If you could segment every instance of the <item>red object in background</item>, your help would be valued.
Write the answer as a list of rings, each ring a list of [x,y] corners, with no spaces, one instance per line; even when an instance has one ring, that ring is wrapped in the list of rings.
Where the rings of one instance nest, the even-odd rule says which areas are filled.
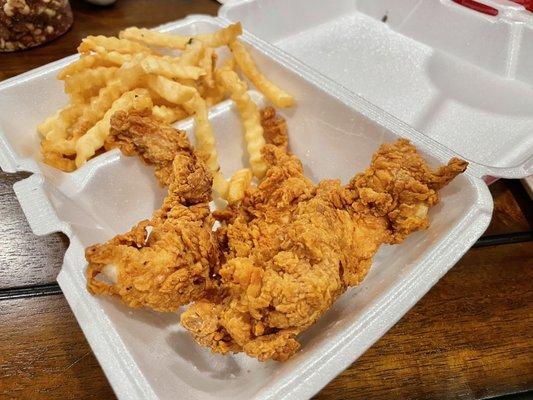
[[[451,0],[454,2],[461,5],[479,12],[493,16],[494,16],[498,15],[498,11],[497,9],[487,5],[478,2],[473,0]],[[524,1],[530,1],[528,0],[521,0]]]
[[[511,0],[514,2],[523,5],[526,10],[533,12],[533,0]]]

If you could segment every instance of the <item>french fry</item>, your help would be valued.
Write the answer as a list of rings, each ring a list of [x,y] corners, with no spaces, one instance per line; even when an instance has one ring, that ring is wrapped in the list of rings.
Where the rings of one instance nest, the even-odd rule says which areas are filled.
[[[43,151],[43,161],[47,164],[51,166],[66,172],[71,172],[75,170],[76,166],[74,160],[65,157],[61,154],[53,151]],[[47,147],[47,142],[46,139],[43,143],[43,147]]]
[[[225,59],[221,66],[221,70],[230,70],[234,71],[235,69],[236,63],[234,57],[229,57]]]
[[[214,88],[206,88],[206,89],[202,94],[202,95],[205,99],[207,105],[210,107],[217,104],[223,100],[224,100],[224,91],[215,86]]]
[[[135,57],[139,58],[146,53],[140,52],[132,54],[128,53],[124,53],[117,51],[107,51],[104,47],[96,46],[92,49],[95,53],[88,56],[86,54],[81,56],[86,57],[95,56],[102,63],[106,65],[116,66],[120,66],[130,61]]]
[[[125,54],[114,51],[108,52],[104,51],[97,54],[103,61],[111,65],[117,66],[121,66],[133,60],[134,56],[131,54]]]
[[[94,98],[84,110],[82,114],[72,128],[73,135],[79,135],[85,131],[103,117],[106,111],[110,108],[114,101],[118,99],[122,94],[138,86],[142,74],[142,70],[138,64],[132,64],[128,63],[123,65],[116,73],[116,77],[109,82],[107,86],[100,90],[98,96]]]
[[[83,106],[79,104],[74,103],[60,110],[53,116],[46,119],[43,123],[38,126],[39,133],[52,143],[64,139],[68,136],[68,129],[80,116],[83,110]]]
[[[131,27],[124,30],[119,33],[119,38],[132,40],[153,46],[165,47],[182,50],[187,46],[191,36],[173,35],[157,32],[149,29],[143,28]]]
[[[200,41],[192,39],[187,45],[184,51],[179,58],[179,64],[183,66],[189,66],[198,64],[204,48],[204,44]]]
[[[207,105],[204,99],[196,92],[195,96],[184,104],[184,108],[190,113],[194,115],[196,145],[199,151],[205,154],[207,158],[206,163],[209,169],[213,174],[213,188],[221,197],[225,197],[228,189],[228,183],[221,173],[218,161],[218,156],[215,145],[215,140],[212,128],[208,118],[208,112]]]
[[[248,51],[243,44],[237,41],[233,41],[229,46],[234,56],[236,62],[244,74],[257,88],[270,101],[277,107],[289,107],[294,105],[294,97],[274,84],[269,80],[260,72]]]
[[[265,144],[260,118],[260,114],[257,106],[252,100],[248,94],[246,85],[238,76],[234,71],[224,67],[217,70],[215,74],[217,78],[229,93],[231,98],[235,103],[240,114],[244,129],[244,134],[248,152],[250,165],[254,176],[261,178],[264,176],[267,166],[261,155],[261,150]]]
[[[179,58],[178,64],[182,66],[191,66],[198,65],[201,57],[204,51],[204,46],[202,42],[198,40],[191,39],[187,45],[185,49]],[[183,79],[179,82],[188,86],[196,87],[196,82],[191,79]]]
[[[58,79],[63,80],[68,76],[79,72],[87,69],[99,66],[112,66],[109,62],[98,55],[94,54],[89,55],[83,55],[77,60],[68,65],[60,71],[58,75]]]
[[[74,144],[76,139],[69,138],[69,129],[82,113],[85,105],[78,103],[73,103],[58,112],[52,117],[44,121],[38,128],[44,138],[41,143],[41,151],[43,155],[44,161],[48,164],[65,171],[71,171],[75,169],[75,165],[73,160],[63,157],[66,155],[73,155],[75,152]]]
[[[58,79],[64,80],[69,76],[91,68],[102,67],[109,67],[120,66],[127,62],[132,60],[133,56],[130,54],[123,54],[115,51],[109,52],[102,51],[104,52],[87,55],[83,55],[77,60],[68,65],[58,73]]]
[[[65,152],[63,150],[71,148],[70,144],[71,140],[67,139],[69,126],[80,116],[83,109],[80,105],[73,104],[68,106],[63,109],[58,111],[55,115],[49,118],[39,125],[38,129],[43,139],[41,142],[41,151],[45,163],[61,170],[68,172],[75,170],[76,166],[73,160],[64,157],[65,154],[74,154],[74,149]]]
[[[62,109],[61,109],[51,116],[47,117],[42,123],[37,126],[37,130],[39,134],[42,138],[45,138],[47,134],[48,133],[59,123],[60,115]]]
[[[70,156],[75,155],[76,151],[76,143],[79,138],[82,134],[81,133],[74,136],[68,138],[56,140],[52,141],[53,140],[47,140],[47,146],[43,148],[43,152],[47,152],[47,151],[56,153],[62,156]]]
[[[213,172],[213,189],[220,197],[225,199],[227,195],[228,183],[227,181],[220,170],[216,170],[218,171]]]
[[[46,145],[43,149],[43,152],[49,151],[54,152],[63,156],[71,156],[76,154],[76,144],[79,138],[83,135],[84,131],[80,131],[72,132],[72,124],[69,125],[65,124],[58,127],[62,129],[57,132],[57,138],[54,138],[52,134],[49,134],[46,140]],[[80,112],[82,112],[84,108],[80,108]]]
[[[236,23],[212,33],[192,36],[187,36],[172,34],[167,34],[158,32],[144,28],[131,27],[124,30],[119,33],[119,38],[132,40],[154,46],[165,47],[175,49],[184,50],[189,43],[191,38],[201,40],[206,46],[213,47],[218,47],[226,45],[235,40],[238,36],[242,34],[242,27],[240,23]]]
[[[109,134],[111,117],[116,112],[120,110],[128,111],[131,110],[141,110],[153,107],[153,105],[147,89],[136,89],[122,94],[120,98],[113,102],[112,106],[108,109],[102,119],[86,132],[76,143],[76,156],[75,163],[78,168],[85,163],[88,159],[94,155],[97,150],[103,146],[105,141]]]
[[[202,82],[209,88],[213,88],[215,84],[214,79],[214,68],[216,64],[217,57],[216,53],[213,49],[208,47],[209,48],[205,48],[203,56],[199,59],[199,66],[203,69],[204,73],[202,77]]]
[[[203,44],[207,47],[215,48],[227,45],[236,40],[238,36],[242,34],[242,26],[240,22],[230,25],[215,32],[210,34],[203,34],[194,36],[194,39],[197,39],[203,42]]]
[[[161,75],[167,78],[191,79],[194,80],[207,73],[202,68],[189,65],[180,65],[175,62],[171,62],[164,58],[153,56],[147,56],[140,62],[141,66],[146,73]]]
[[[166,123],[170,124],[188,117],[188,113],[183,109],[179,107],[170,107],[163,105],[155,105],[152,109],[152,115],[156,118]]]
[[[221,80],[219,75],[217,75],[217,71],[215,68],[213,78],[214,76],[214,88],[206,90],[204,94],[206,98],[206,102],[210,105],[216,104],[224,99],[227,91],[225,86]],[[229,71],[228,70],[234,71],[236,65],[235,61],[233,57],[227,57],[223,62],[219,70]]]
[[[82,42],[78,48],[78,52],[82,54],[88,53],[92,51],[99,53],[115,51],[119,53],[132,54],[141,53],[152,54],[155,52],[148,47],[141,44],[135,41],[131,41],[127,39],[121,39],[114,37],[108,37],[101,35],[96,36],[88,36],[82,40]]]
[[[231,204],[241,201],[243,199],[246,189],[250,186],[253,175],[250,169],[246,168],[237,171],[231,178],[229,182],[227,195],[226,200]]]
[[[148,87],[151,89],[164,99],[174,104],[179,105],[183,104],[192,98],[197,92],[195,88],[184,85],[161,76],[150,75],[147,80]]]
[[[74,101],[83,99],[87,99],[97,94],[99,89],[107,84],[115,75],[118,70],[118,67],[97,67],[84,70],[72,75],[67,76],[65,79],[65,92],[71,96]]]
[[[207,106],[204,99],[197,93],[192,99],[184,104],[185,109],[190,113],[194,115],[196,126],[195,132],[196,144],[199,150],[207,154],[209,157],[207,161],[207,165],[212,172],[219,169],[217,153],[215,147],[215,140],[211,125],[208,119],[208,115]]]

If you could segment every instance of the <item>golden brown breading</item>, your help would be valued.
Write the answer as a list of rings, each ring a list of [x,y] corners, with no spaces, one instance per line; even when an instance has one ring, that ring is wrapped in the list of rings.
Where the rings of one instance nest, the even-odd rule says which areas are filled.
[[[206,295],[205,291],[210,288],[211,282],[210,278],[211,268],[217,265],[218,253],[217,244],[212,231],[213,221],[208,204],[211,198],[212,177],[205,164],[195,153],[183,133],[168,127],[158,131],[155,123],[149,118],[134,114],[120,114],[112,120],[114,133],[118,138],[131,138],[121,143],[131,147],[127,151],[140,154],[166,173],[160,175],[170,182],[168,193],[161,208],[154,213],[151,220],[142,221],[128,233],[117,236],[106,243],[92,246],[86,249],[86,257],[89,263],[87,273],[89,289],[94,293],[104,293],[120,296],[123,302],[132,307],[147,306],[160,311],[175,311],[179,306]],[[96,278],[101,271],[110,275],[116,275],[116,282],[110,285]],[[172,170],[168,171],[167,161],[169,152],[174,152],[173,162],[169,164]],[[136,135],[140,132],[146,132],[147,138]],[[155,149],[162,143],[162,152]]]
[[[287,125],[270,107],[261,112],[266,142],[262,155],[269,168],[258,187],[250,187],[241,201],[211,215],[208,208],[212,179],[205,165],[194,152],[183,134],[137,114],[118,114],[113,120],[113,136],[109,145],[117,145],[128,154],[139,154],[147,163],[155,165],[161,183],[170,182],[169,193],[161,209],[155,212],[151,220],[142,222],[128,233],[87,249],[89,287],[93,292],[115,294],[131,307],[148,306],[156,310],[171,311],[188,302],[195,301],[181,316],[181,322],[199,344],[219,353],[243,352],[262,361],[270,359],[282,361],[291,357],[300,347],[297,336],[311,326],[348,287],[357,285],[365,278],[379,245],[399,243],[412,232],[428,227],[428,209],[438,202],[438,190],[466,169],[466,162],[454,159],[434,172],[406,139],[380,146],[367,170],[357,175],[345,187],[337,180],[325,180],[316,185],[304,176],[300,160],[287,151]],[[110,266],[117,270],[117,282],[111,286],[94,278]],[[212,232],[214,217],[222,223],[217,232]],[[148,226],[153,227],[150,235],[145,231]]]
[[[222,215],[225,225],[218,235],[225,262],[218,271],[224,296],[217,301],[203,300],[190,306],[181,316],[181,322],[201,345],[207,346],[216,352],[241,351],[260,360],[286,360],[299,349],[297,335],[311,326],[348,287],[359,284],[367,274],[374,255],[382,243],[400,243],[410,232],[428,227],[427,209],[438,201],[437,190],[466,168],[466,162],[454,160],[434,173],[420,157],[413,146],[405,139],[392,144],[382,146],[365,172],[358,175],[344,188],[338,180],[324,180],[316,186],[304,176],[300,161],[274,145],[266,145],[263,156],[269,165],[266,176],[257,189],[250,189],[241,203]]]
[[[364,172],[355,176],[347,187],[353,189],[358,200],[352,205],[357,212],[370,212],[374,215],[387,218],[392,225],[391,237],[388,243],[399,243],[409,234],[415,230],[427,228],[429,222],[427,216],[429,207],[435,205],[438,201],[437,191],[443,187],[459,174],[465,171],[467,162],[457,158],[452,158],[447,165],[432,171],[427,164],[420,156],[414,146],[408,140],[402,139],[392,144],[383,144],[372,158],[371,167]]]
[[[181,134],[169,125],[161,123],[154,119],[150,118],[148,112],[137,112],[133,111],[129,113],[122,111],[118,111],[113,115],[111,123],[110,134],[105,143],[105,150],[117,147],[126,155],[130,156],[137,155],[146,163],[155,166],[155,173],[156,177],[162,186],[169,186],[172,176],[172,163],[176,154],[186,149],[190,149],[190,145],[186,136]]]
[[[276,115],[276,110],[272,107],[268,106],[261,110],[261,124],[263,128],[263,132],[266,143],[272,144],[278,147],[282,150],[287,151],[288,147],[288,131],[285,119]]]

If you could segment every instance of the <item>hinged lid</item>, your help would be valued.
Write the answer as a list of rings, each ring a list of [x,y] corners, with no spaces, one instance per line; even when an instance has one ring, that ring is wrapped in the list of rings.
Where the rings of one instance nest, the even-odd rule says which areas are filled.
[[[513,178],[528,176],[533,173],[533,14],[524,7],[526,0],[509,1],[501,0],[458,1],[450,0],[335,0],[325,2],[321,0],[236,0],[222,6],[219,16],[229,21],[240,21],[249,32],[270,43],[356,94],[361,96],[467,160],[479,165],[483,175]]]

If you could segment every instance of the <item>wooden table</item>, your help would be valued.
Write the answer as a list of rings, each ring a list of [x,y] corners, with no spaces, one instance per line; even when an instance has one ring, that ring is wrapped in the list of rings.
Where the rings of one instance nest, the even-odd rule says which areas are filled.
[[[516,399],[531,398],[533,386],[533,223],[531,203],[519,182],[502,180],[492,185],[491,191],[495,200],[495,212],[490,228],[473,249],[393,328],[355,363],[319,393],[316,399],[422,399],[445,398],[477,399],[500,396]],[[22,173],[11,175],[0,172],[0,351],[0,398],[35,399],[110,399],[114,395],[55,281],[68,241],[61,233],[38,238],[31,233],[12,190],[12,183],[27,176]],[[26,52],[0,55],[0,81],[73,53],[81,38],[89,34],[114,34],[122,28],[132,25],[151,26],[181,18],[190,13],[216,14],[218,3],[208,0],[119,0],[115,6],[98,8],[79,1],[71,1],[75,14],[75,25],[68,34],[52,43]]]

